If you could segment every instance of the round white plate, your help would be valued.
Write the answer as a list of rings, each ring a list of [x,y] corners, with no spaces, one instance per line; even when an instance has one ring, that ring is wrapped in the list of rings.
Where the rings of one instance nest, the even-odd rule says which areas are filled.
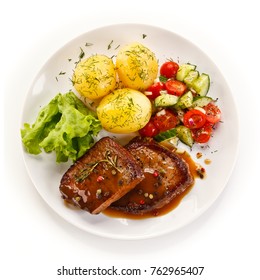
[[[178,207],[166,215],[149,219],[137,220],[114,218],[103,215],[91,215],[87,212],[66,207],[59,192],[59,181],[71,163],[56,164],[54,154],[47,154],[43,153],[37,156],[30,155],[24,152],[24,157],[28,172],[35,186],[42,197],[53,210],[70,223],[87,232],[100,236],[118,239],[142,239],[157,236],[174,231],[193,221],[209,208],[218,197],[225,187],[233,169],[237,155],[238,145],[238,121],[236,109],[230,90],[224,78],[216,66],[206,54],[189,41],[170,31],[155,27],[137,24],[123,24],[100,28],[86,33],[72,40],[58,51],[49,59],[35,78],[25,101],[21,124],[25,122],[33,123],[41,107],[45,105],[59,92],[64,93],[73,88],[70,80],[75,66],[75,62],[79,60],[79,56],[83,51],[86,57],[96,53],[105,54],[111,57],[117,53],[118,47],[131,42],[137,41],[147,46],[156,54],[160,65],[170,58],[181,63],[189,62],[196,65],[198,70],[209,74],[211,79],[211,87],[208,95],[214,98],[218,98],[218,104],[222,111],[222,120],[209,143],[204,147],[194,147],[190,153],[195,161],[199,162],[206,168],[207,178],[203,180],[196,180],[195,185],[188,195],[184,198]],[[204,154],[198,161],[195,156],[198,150]],[[206,166],[203,161],[208,158],[213,162]]]

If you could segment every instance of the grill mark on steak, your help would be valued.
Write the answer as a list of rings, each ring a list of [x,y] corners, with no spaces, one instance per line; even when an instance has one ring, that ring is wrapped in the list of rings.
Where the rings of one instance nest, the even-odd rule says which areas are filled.
[[[143,170],[145,175],[145,179],[141,181],[138,185],[119,200],[111,204],[110,208],[132,214],[143,214],[161,208],[170,202],[170,201],[183,192],[195,182],[190,172],[188,164],[179,156],[175,153],[167,149],[156,143],[153,139],[149,138],[136,137],[131,141],[125,147],[136,159]]]
[[[62,177],[59,188],[63,198],[67,201],[93,214],[97,214],[104,210],[113,202],[119,199],[129,191],[135,187],[138,183],[144,179],[144,173],[133,156],[123,147],[107,136],[95,143],[95,144],[89,151],[74,163]]]

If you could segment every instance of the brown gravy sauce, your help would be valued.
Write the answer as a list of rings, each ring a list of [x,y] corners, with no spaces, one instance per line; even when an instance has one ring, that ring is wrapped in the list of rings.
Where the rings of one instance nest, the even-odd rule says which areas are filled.
[[[182,200],[190,191],[193,188],[194,184],[190,186],[183,192],[183,193],[176,197],[169,203],[163,207],[159,209],[140,215],[130,214],[132,213],[127,213],[117,210],[109,208],[105,209],[102,213],[110,217],[116,218],[141,219],[142,219],[161,216],[167,214],[178,206]],[[205,169],[197,163],[193,161],[193,160],[189,153],[185,151],[185,152],[182,153],[178,153],[179,156],[183,158],[183,160],[185,160],[189,167],[190,171],[194,178],[195,179],[199,178],[201,179],[205,178]]]

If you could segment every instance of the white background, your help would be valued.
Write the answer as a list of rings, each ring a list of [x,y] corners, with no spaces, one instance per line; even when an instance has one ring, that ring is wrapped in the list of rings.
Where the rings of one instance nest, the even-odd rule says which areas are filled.
[[[258,180],[259,166],[259,65],[259,23],[256,1],[188,1],[117,1],[113,0],[105,1],[13,1],[9,0],[1,10],[1,79],[4,83],[1,105],[1,128],[4,127],[4,143],[1,143],[1,159],[3,163],[1,186],[1,230],[1,267],[0,274],[6,279],[22,279],[35,277],[37,279],[62,279],[62,276],[57,276],[57,269],[63,265],[72,268],[77,266],[94,268],[100,266],[107,267],[148,268],[155,265],[172,266],[204,266],[205,270],[202,276],[186,276],[181,279],[243,279],[257,279],[260,247],[259,212],[260,185]],[[23,161],[19,134],[21,113],[24,99],[34,78],[47,59],[62,46],[80,34],[95,28],[116,23],[142,23],[163,27],[183,36],[197,45],[206,52],[221,70],[231,89],[238,108],[240,125],[240,147],[237,163],[225,190],[215,204],[204,214],[190,225],[173,233],[153,239],[138,241],[124,241],[105,239],[88,234],[68,224],[54,213],[45,203],[36,191],[27,174]],[[91,279],[88,277],[64,277],[64,279]],[[175,278],[169,276],[164,279]]]

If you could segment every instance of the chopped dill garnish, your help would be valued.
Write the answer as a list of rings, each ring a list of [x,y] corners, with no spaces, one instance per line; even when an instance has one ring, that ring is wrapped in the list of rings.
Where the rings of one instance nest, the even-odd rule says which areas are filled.
[[[75,83],[70,77],[69,80],[74,87],[74,85]]]
[[[67,72],[60,71],[58,75],[60,76],[61,75],[65,75],[66,73]],[[58,83],[58,77],[56,76],[55,78]]]
[[[159,81],[163,83],[164,83],[169,79],[165,77],[166,76],[160,75],[159,77]]]
[[[148,36],[146,34],[142,34],[142,38],[144,39]]]
[[[81,53],[80,51],[79,58],[80,59],[82,59],[85,55],[85,53],[81,47],[80,46]]]
[[[86,41],[85,45],[86,47],[91,46],[94,44],[92,43],[87,43]]]
[[[111,48],[113,41],[112,39],[107,48],[108,50],[111,49]]]
[[[77,65],[82,59],[85,55],[85,53],[81,47],[80,48],[80,53],[78,57],[79,57],[79,60],[75,62],[75,65]]]

